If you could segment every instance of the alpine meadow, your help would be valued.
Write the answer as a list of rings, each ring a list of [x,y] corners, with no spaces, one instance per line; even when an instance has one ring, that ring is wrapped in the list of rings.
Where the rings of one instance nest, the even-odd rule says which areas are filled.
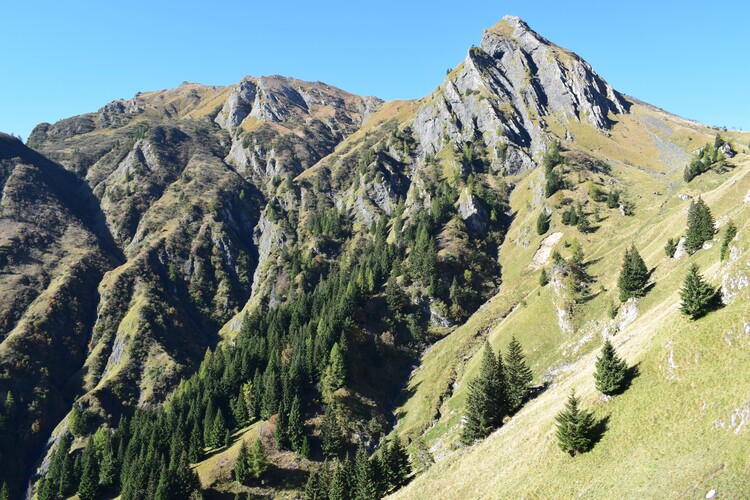
[[[96,111],[37,126],[25,141],[0,133],[0,499],[163,499],[296,498],[303,499],[654,498],[748,498],[750,491],[750,134],[684,119],[617,91],[578,55],[542,37],[517,17],[507,16],[489,29],[433,92],[417,100],[387,100],[277,75],[245,78],[229,87],[190,83],[111,102]]]

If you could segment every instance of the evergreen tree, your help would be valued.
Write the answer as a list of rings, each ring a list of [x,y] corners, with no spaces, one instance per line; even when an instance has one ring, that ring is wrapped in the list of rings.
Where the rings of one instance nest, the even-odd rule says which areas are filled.
[[[714,234],[714,220],[709,208],[701,198],[696,201],[691,202],[688,212],[687,230],[685,244],[686,251],[691,254],[698,250],[703,246],[704,242],[711,240]]]
[[[288,431],[289,441],[293,450],[299,453],[302,451],[303,440],[305,436],[304,431],[304,425],[302,413],[300,405],[300,400],[298,396],[295,396],[289,414]]]
[[[564,409],[556,416],[557,426],[556,436],[558,440],[558,444],[561,450],[573,456],[588,451],[591,447],[593,442],[592,433],[595,424],[592,414],[579,408],[580,402],[576,396],[574,391],[571,391]]]
[[[333,402],[333,393],[337,390],[344,386],[345,380],[345,368],[344,359],[338,342],[335,342],[330,352],[329,361],[322,379],[322,393],[324,402],[329,403]]]
[[[737,228],[731,219],[727,224],[722,242],[720,256],[720,260],[723,261],[728,257],[729,251],[729,243],[733,240],[737,233]]]
[[[267,455],[264,447],[260,439],[256,439],[251,449],[249,464],[250,475],[257,479],[261,477],[266,471],[269,465]]]
[[[489,345],[486,341],[479,376],[470,382],[464,426],[462,433],[462,440],[465,444],[469,444],[488,435],[493,429],[501,424],[506,411],[505,404],[505,382],[501,377],[502,368]]]
[[[540,286],[544,287],[545,286],[549,283],[549,277],[547,271],[543,268],[540,274],[539,281]]]
[[[83,453],[83,468],[82,475],[78,490],[80,500],[92,500],[97,496],[99,489],[99,458],[95,450],[93,438],[89,438],[87,445]]]
[[[243,484],[248,480],[250,475],[249,465],[249,453],[248,448],[244,440],[243,440],[238,454],[234,470],[234,478],[238,483]]]
[[[283,402],[281,402],[277,414],[274,437],[277,449],[282,450],[287,449],[289,445],[288,436],[287,432],[288,428],[287,416],[285,410]]]
[[[6,482],[2,482],[2,487],[0,490],[0,500],[10,500],[10,495],[8,487]]]
[[[190,462],[194,463],[199,461],[201,457],[203,445],[202,440],[202,435],[198,428],[198,425],[194,425],[191,432],[189,440],[188,449],[188,454]]]
[[[531,370],[526,363],[521,344],[514,336],[508,346],[508,350],[505,360],[505,374],[508,408],[509,413],[513,413],[519,409],[529,391],[529,387],[533,377]]]
[[[408,454],[398,438],[396,438],[384,446],[382,457],[382,461],[387,485],[385,492],[398,489],[406,484],[409,477],[412,471]]]
[[[620,292],[620,299],[623,303],[632,297],[642,297],[645,293],[645,288],[648,281],[649,274],[645,263],[638,252],[634,244],[628,249],[626,249],[621,272],[618,280],[618,284]]]
[[[689,269],[684,281],[683,287],[680,292],[681,300],[681,312],[693,320],[700,318],[708,312],[713,302],[716,298],[718,291],[706,282],[701,275],[697,264],[692,264]]]
[[[318,470],[313,470],[310,474],[304,490],[304,500],[325,500],[329,498],[328,494],[323,490],[320,479],[320,474]]]
[[[345,464],[336,460],[331,472],[328,490],[328,500],[347,500],[350,498],[351,488]]]
[[[608,395],[612,395],[617,393],[622,390],[627,376],[627,365],[617,354],[608,337],[604,343],[600,356],[596,362],[595,381],[596,389],[602,393]]]
[[[342,430],[338,421],[338,416],[334,404],[328,404],[326,408],[320,428],[321,438],[321,445],[324,456],[333,457],[337,456],[341,449],[343,442]]]
[[[63,497],[68,497],[76,491],[76,486],[78,482],[76,475],[75,476],[74,460],[69,452],[70,446],[70,441],[68,441],[67,448],[61,462],[59,480],[59,487],[58,494]]]
[[[673,258],[676,252],[679,242],[679,238],[669,238],[664,248],[666,256]]]
[[[200,491],[201,484],[197,474],[190,466],[187,457],[187,452],[183,451],[178,460],[174,469],[174,483],[172,489],[172,498],[191,498],[194,493]]]
[[[551,215],[547,213],[543,208],[538,217],[536,225],[537,233],[540,235],[544,235],[548,231],[550,227]]]
[[[371,500],[379,497],[379,490],[372,465],[363,446],[360,443],[355,456],[354,474],[355,483],[353,499],[357,500]]]
[[[211,441],[208,446],[215,447],[221,447],[224,443],[225,435],[227,430],[223,413],[220,408],[216,413],[212,426],[211,437]]]

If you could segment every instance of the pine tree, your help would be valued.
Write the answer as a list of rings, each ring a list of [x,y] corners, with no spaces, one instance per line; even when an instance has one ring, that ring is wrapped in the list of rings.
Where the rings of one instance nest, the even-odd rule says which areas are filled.
[[[335,342],[330,352],[329,361],[321,382],[322,388],[322,394],[324,402],[329,403],[333,402],[333,393],[337,390],[344,386],[345,380],[345,366],[343,356],[338,342]]]
[[[574,391],[571,391],[564,409],[556,416],[557,426],[556,436],[558,440],[558,444],[561,450],[573,456],[588,451],[591,447],[593,442],[592,433],[595,424],[592,414],[579,408],[580,402],[576,396]]]
[[[513,413],[519,409],[529,391],[529,387],[533,377],[532,373],[526,363],[521,344],[514,336],[508,346],[508,351],[505,360],[505,374],[508,408],[509,412]]]
[[[216,413],[212,426],[211,437],[211,441],[208,446],[214,447],[218,447],[222,446],[224,441],[225,435],[227,430],[223,413],[220,408]]]
[[[277,414],[274,436],[277,449],[282,450],[287,449],[289,445],[288,434],[287,435],[288,428],[287,417],[283,402],[281,402]]]
[[[328,490],[328,500],[346,500],[350,498],[351,489],[347,475],[345,464],[335,460],[330,476],[330,480]]]
[[[61,461],[59,479],[59,488],[58,493],[64,497],[70,496],[76,490],[77,478],[75,475],[74,460],[69,452],[70,446],[72,440],[66,440],[67,446],[64,450],[65,452]]]
[[[78,490],[80,500],[92,500],[97,496],[99,489],[99,461],[94,444],[93,438],[89,438],[87,445],[83,453],[83,470],[81,479]]]
[[[249,453],[248,448],[244,440],[243,440],[238,454],[234,470],[234,478],[238,483],[243,484],[249,479],[250,473],[248,465],[249,463]]]
[[[600,356],[596,362],[595,381],[596,389],[602,393],[608,395],[612,395],[617,393],[623,389],[627,374],[627,365],[617,354],[610,340],[607,338],[604,343]]]
[[[320,428],[321,438],[321,445],[324,456],[331,457],[337,456],[341,449],[343,442],[342,430],[338,422],[338,416],[334,404],[328,404],[326,408]]]
[[[489,345],[486,341],[479,376],[470,382],[464,426],[462,433],[462,440],[465,444],[469,444],[488,435],[494,428],[500,425],[505,414],[505,384],[502,378],[502,368]]]
[[[544,287],[545,286],[549,283],[549,277],[547,271],[543,268],[540,274],[539,281],[540,286]]]
[[[293,450],[301,454],[304,435],[304,425],[299,396],[295,396],[289,414],[288,431],[289,441]]]
[[[714,220],[709,208],[701,198],[696,201],[691,202],[688,212],[687,230],[686,234],[685,247],[688,253],[692,254],[703,246],[704,242],[711,240],[714,234]]]
[[[325,500],[329,498],[328,494],[323,490],[320,479],[320,474],[318,470],[313,470],[309,475],[304,492],[304,500]]]
[[[383,450],[382,461],[384,468],[385,477],[387,482],[387,487],[385,491],[395,490],[405,485],[412,471],[408,454],[397,437],[390,443],[385,445]]]
[[[634,244],[626,250],[620,275],[618,280],[618,284],[620,292],[620,301],[624,302],[633,297],[642,297],[645,293],[645,289],[649,276],[648,270],[643,260],[637,250]]]
[[[356,452],[354,470],[355,485],[353,498],[356,500],[369,500],[379,498],[378,493],[378,487],[372,465],[363,446],[360,444]]]
[[[720,256],[720,260],[723,261],[728,257],[729,251],[729,243],[733,240],[737,233],[737,228],[735,224],[730,220],[727,224],[722,242]]]
[[[0,500],[10,500],[10,495],[8,487],[6,482],[2,482],[2,487],[0,490]]]
[[[697,264],[692,264],[685,278],[683,287],[680,292],[681,300],[681,312],[693,320],[700,318],[708,312],[713,302],[716,298],[719,292],[706,282],[704,280],[700,273]]]
[[[536,225],[537,233],[540,235],[544,235],[548,231],[550,227],[551,215],[547,213],[543,208],[538,217]]]
[[[266,471],[269,465],[267,455],[264,447],[260,439],[256,439],[251,449],[249,464],[250,475],[257,479],[261,477]]]

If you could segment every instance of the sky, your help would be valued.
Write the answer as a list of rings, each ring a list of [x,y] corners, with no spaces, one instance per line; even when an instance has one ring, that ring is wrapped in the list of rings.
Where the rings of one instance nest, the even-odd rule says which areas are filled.
[[[34,125],[96,110],[112,100],[131,97],[138,92],[177,87],[183,81],[229,86],[247,75],[279,74],[314,81],[319,80],[360,95],[375,95],[386,100],[418,98],[428,94],[441,83],[447,70],[463,60],[470,45],[480,43],[482,29],[493,25],[507,14],[518,15],[542,36],[581,55],[617,90],[679,115],[711,125],[750,130],[750,67],[748,63],[750,2],[633,1],[625,2],[438,0],[433,1],[381,0],[377,2],[214,0],[48,1],[3,1],[0,43],[5,49],[0,60],[0,130],[27,138]]]

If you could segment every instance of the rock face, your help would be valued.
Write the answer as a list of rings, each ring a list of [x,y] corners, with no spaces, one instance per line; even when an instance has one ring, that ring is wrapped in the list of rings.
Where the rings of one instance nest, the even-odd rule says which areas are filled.
[[[556,46],[533,31],[518,17],[506,17],[494,27],[484,31],[480,47],[471,47],[464,62],[451,73],[435,95],[417,113],[414,124],[425,153],[433,153],[441,149],[445,138],[458,142],[470,141],[479,135],[497,152],[493,159],[493,167],[511,173],[532,167],[535,154],[544,150],[548,141],[545,131],[548,121],[555,120],[563,124],[582,121],[605,133],[611,125],[608,113],[627,113],[630,104],[616,91],[594,72],[590,65],[573,53]]]

